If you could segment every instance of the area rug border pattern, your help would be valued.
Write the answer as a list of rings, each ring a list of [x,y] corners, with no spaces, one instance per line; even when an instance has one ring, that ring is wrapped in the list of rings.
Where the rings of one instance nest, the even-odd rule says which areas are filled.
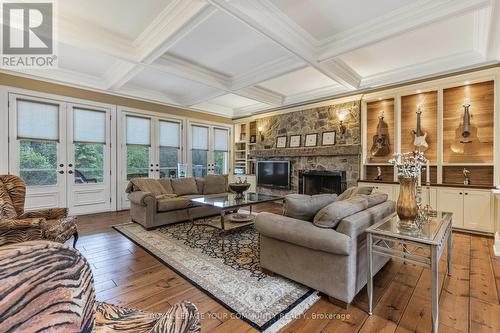
[[[260,326],[248,319],[218,298],[210,292],[169,264],[164,260],[155,254],[153,252],[130,237],[124,232],[117,228],[121,226],[132,224],[133,223],[125,223],[112,226],[112,228],[135,244],[140,247],[171,270],[202,291],[222,306],[238,316],[238,318],[244,321],[253,327],[260,331],[265,331],[280,320],[285,315],[291,312],[296,307],[306,299],[318,292],[312,289],[299,298],[285,309],[276,315],[262,326]]]

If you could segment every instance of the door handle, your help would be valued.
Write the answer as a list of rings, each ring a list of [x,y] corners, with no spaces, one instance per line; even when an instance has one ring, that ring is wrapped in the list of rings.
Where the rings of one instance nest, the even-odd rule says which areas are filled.
[[[68,163],[68,167],[72,167],[74,165],[70,163],[69,165]]]
[[[159,169],[156,169],[156,172],[159,172]]]
[[[64,172],[65,171],[61,170],[57,172],[59,172],[59,174],[64,174]]]
[[[74,171],[70,170],[69,169],[68,174],[73,174],[73,172]]]
[[[466,195],[468,195],[467,191],[465,194]]]
[[[64,164],[59,164],[59,167],[64,167]]]
[[[153,172],[155,170],[151,169],[150,168],[150,172]]]
[[[459,195],[462,195],[464,193],[460,192]]]

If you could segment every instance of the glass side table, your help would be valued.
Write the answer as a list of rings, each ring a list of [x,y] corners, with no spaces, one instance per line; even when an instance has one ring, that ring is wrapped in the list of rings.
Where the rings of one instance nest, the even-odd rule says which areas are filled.
[[[452,230],[452,213],[444,212],[437,212],[437,216],[433,218],[418,231],[414,232],[409,232],[399,229],[397,225],[398,219],[396,213],[366,229],[367,235],[368,267],[367,272],[368,314],[372,315],[373,281],[373,254],[395,259],[400,261],[430,268],[432,281],[431,293],[432,303],[432,320],[433,332],[437,333],[439,323],[438,319],[439,301],[438,273],[439,261],[446,244],[448,246],[447,259],[447,273],[451,276]]]

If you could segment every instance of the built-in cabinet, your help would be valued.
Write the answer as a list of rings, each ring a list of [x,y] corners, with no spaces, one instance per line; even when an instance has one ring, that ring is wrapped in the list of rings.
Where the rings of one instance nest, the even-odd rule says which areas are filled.
[[[424,205],[430,200],[431,207],[440,211],[453,212],[453,227],[459,229],[471,231],[491,233],[494,232],[494,219],[493,202],[494,196],[491,190],[483,189],[461,188],[438,186],[422,186],[422,198]],[[389,200],[397,201],[399,194],[399,184],[390,184],[371,182],[359,182],[359,186],[373,186],[375,191],[386,193]]]

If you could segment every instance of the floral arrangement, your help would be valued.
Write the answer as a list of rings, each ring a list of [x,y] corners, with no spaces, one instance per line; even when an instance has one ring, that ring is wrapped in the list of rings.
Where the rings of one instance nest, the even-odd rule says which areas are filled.
[[[388,161],[397,168],[398,172],[398,177],[405,178],[417,178],[420,174],[422,165],[426,164],[427,160],[425,156],[422,152],[415,151],[415,152],[402,153],[398,153],[394,154],[392,159]]]

